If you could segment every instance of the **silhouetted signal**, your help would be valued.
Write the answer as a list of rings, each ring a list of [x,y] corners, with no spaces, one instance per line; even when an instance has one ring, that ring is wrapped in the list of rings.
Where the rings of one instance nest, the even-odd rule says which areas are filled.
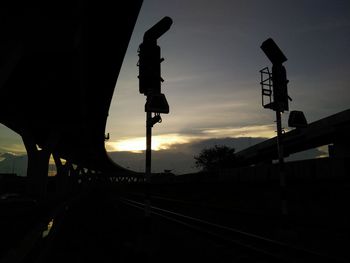
[[[308,124],[304,114],[302,111],[298,111],[294,110],[296,111],[291,111],[289,117],[288,121],[288,125],[289,127],[300,128],[306,128]]]
[[[285,67],[281,64],[274,64],[272,67],[272,74],[273,94],[273,98],[275,105],[275,107],[279,109],[281,112],[290,110],[289,109],[289,102],[290,98],[288,95],[287,85],[289,81],[288,79],[287,81],[286,71]]]
[[[139,90],[141,94],[147,95],[156,95],[161,94],[161,82],[165,81],[161,78],[161,62],[165,61],[161,56],[161,52],[160,48],[157,44],[157,39],[161,36],[167,31],[168,31],[172,23],[172,19],[168,17],[165,17],[157,23],[144,34],[143,43],[140,44],[139,49],[139,64],[138,62],[139,70]]]
[[[139,89],[140,93],[145,95],[154,94],[161,94],[161,84],[164,80],[161,77],[161,68],[160,64],[164,59],[160,57],[160,48],[157,44],[146,42],[140,43],[139,52]]]
[[[145,112],[149,112],[160,113],[168,114],[169,112],[169,107],[168,103],[164,94],[160,93],[158,94],[154,94],[151,96],[147,96],[147,100],[145,106]]]
[[[275,111],[285,112],[289,110],[289,100],[292,100],[288,95],[287,85],[289,81],[287,79],[286,68],[281,64],[287,61],[286,57],[277,45],[273,40],[274,39],[269,38],[262,43],[261,48],[265,54],[272,63],[272,73],[270,73],[264,69],[265,70],[259,71],[263,74],[268,74],[268,76],[272,81],[273,92],[269,95],[264,91],[266,91],[267,81],[262,79],[261,85],[262,85],[263,96],[270,96],[273,94],[273,102],[263,106],[266,108],[269,108]]]
[[[161,64],[164,60],[161,56],[161,50],[157,43],[157,39],[165,33],[169,29],[172,24],[172,19],[168,17],[165,17],[147,31],[145,33],[143,39],[143,43],[140,44],[138,52],[139,52],[139,64],[138,62],[139,70],[139,92],[147,97],[147,101],[145,105],[145,112],[162,113],[169,114],[169,106],[165,96],[161,91],[161,84],[164,80],[161,76]]]
[[[165,17],[155,24],[155,25],[145,32],[143,39],[143,43],[140,44],[138,52],[139,54],[139,64],[138,62],[139,70],[139,91],[146,96],[145,113],[146,111],[146,153],[145,176],[145,181],[148,182],[151,174],[151,160],[152,128],[156,123],[160,123],[162,119],[160,115],[162,113],[169,114],[169,106],[165,96],[161,91],[161,82],[165,81],[161,78],[161,68],[160,63],[165,60],[161,56],[161,52],[160,48],[157,44],[157,39],[170,29],[173,20],[169,17]],[[147,217],[149,214],[149,204],[144,210]]]
[[[161,20],[148,30],[145,33],[143,39],[144,42],[156,42],[159,37],[169,30],[173,22],[171,18],[166,16],[165,17],[161,19]]]
[[[272,63],[272,74],[267,67],[261,70],[260,69],[261,76],[262,100],[264,108],[268,108],[274,110],[276,113],[277,141],[277,147],[279,163],[279,169],[281,193],[281,211],[283,215],[287,215],[288,213],[286,194],[286,177],[284,165],[284,156],[282,132],[282,124],[281,113],[289,110],[288,100],[291,98],[288,95],[287,86],[288,82],[285,67],[281,64],[288,60],[286,57],[274,41],[270,38],[262,42],[261,48],[265,54]],[[269,103],[264,105],[264,97],[269,97]],[[270,100],[273,94],[273,101]],[[267,79],[263,77],[267,75]],[[272,93],[271,90],[271,85],[272,87]]]
[[[287,59],[286,57],[274,41],[273,39],[269,38],[262,43],[261,48],[270,61],[274,64],[281,64],[287,61]]]

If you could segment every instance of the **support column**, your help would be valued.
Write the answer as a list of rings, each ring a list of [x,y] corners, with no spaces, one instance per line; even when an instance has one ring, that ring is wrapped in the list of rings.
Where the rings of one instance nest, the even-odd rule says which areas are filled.
[[[34,141],[29,138],[21,136],[23,141],[26,149],[28,158],[27,175],[28,180],[27,185],[27,194],[34,197],[41,199],[45,199],[47,192],[48,171],[50,152],[44,149],[38,149]]]
[[[79,165],[74,169],[73,165],[71,163],[70,166],[70,190],[71,192],[75,192],[77,189],[78,179],[79,179],[81,175],[80,176],[81,171],[83,168]]]
[[[68,162],[65,163],[67,164],[63,164],[61,160],[58,156],[57,154],[53,154],[53,156],[56,166],[57,170],[56,183],[56,194],[60,196],[65,196],[67,193],[69,189],[68,187],[69,181],[69,171]]]

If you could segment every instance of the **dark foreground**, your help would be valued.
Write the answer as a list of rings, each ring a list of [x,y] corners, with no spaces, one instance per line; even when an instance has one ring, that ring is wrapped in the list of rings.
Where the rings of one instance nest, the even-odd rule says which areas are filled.
[[[291,214],[287,217],[280,216],[277,197],[271,194],[278,188],[259,185],[253,187],[222,184],[181,184],[157,185],[147,188],[150,194],[146,195],[146,188],[141,185],[97,187],[88,188],[73,196],[62,201],[49,200],[41,203],[28,199],[1,203],[1,254],[2,262],[62,262],[66,261],[79,262],[185,262],[189,261],[240,262],[348,262],[347,248],[349,243],[349,228],[346,219],[349,214],[343,206],[347,201],[349,184],[347,179],[332,186],[328,183],[313,184],[313,191],[309,190],[311,185],[303,184],[307,195],[303,193],[301,186],[295,186],[294,192],[298,189],[300,203],[290,202]],[[150,200],[150,215],[145,216],[144,203],[145,199]],[[327,185],[328,192],[321,190]],[[341,199],[333,197],[337,193]],[[50,221],[50,226],[47,232],[47,226]]]

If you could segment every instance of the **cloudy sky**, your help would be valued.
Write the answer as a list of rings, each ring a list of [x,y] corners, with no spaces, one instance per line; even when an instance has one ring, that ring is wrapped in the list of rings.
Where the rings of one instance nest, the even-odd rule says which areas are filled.
[[[277,1],[273,0],[262,1],[256,0],[224,0],[216,1],[196,0],[186,1],[146,0],[142,7],[118,81],[111,107],[106,131],[111,133],[111,139],[107,146],[109,150],[140,150],[145,148],[145,115],[144,110],[145,96],[138,94],[138,85],[137,50],[145,31],[165,16],[170,16],[174,22],[170,30],[161,37],[158,42],[165,60],[162,64],[162,75],[165,80],[161,89],[168,99],[170,107],[170,115],[163,115],[163,122],[154,126],[154,149],[169,148],[176,143],[189,143],[212,138],[241,137],[274,137],[274,112],[262,108],[259,70],[271,64],[261,50],[259,45],[266,39],[272,36],[288,58],[285,64],[288,73],[289,85],[289,93],[293,100],[290,104],[290,110],[303,110],[309,122],[317,120],[348,108],[350,104],[350,61],[350,1],[294,0]],[[289,114],[284,114],[284,126]]]
[[[145,149],[145,115],[144,111],[145,97],[138,93],[137,49],[142,40],[144,32],[165,16],[170,16],[174,22],[170,30],[161,37],[158,42],[162,49],[162,54],[165,60],[162,64],[162,75],[165,80],[161,90],[167,97],[170,107],[170,114],[162,116],[164,121],[153,128],[153,148],[169,155],[171,160],[165,168],[187,171],[193,163],[193,154],[198,153],[199,149],[191,146],[204,142],[213,142],[213,138],[227,142],[227,138],[238,144],[233,146],[239,149],[257,142],[263,137],[268,138],[274,136],[274,112],[262,108],[259,70],[271,64],[260,48],[261,43],[271,36],[289,59],[285,64],[289,81],[289,95],[294,99],[290,104],[290,110],[303,110],[307,120],[311,122],[349,108],[350,102],[350,2],[346,0],[267,0],[263,1],[257,0],[144,0],[117,83],[110,109],[106,132],[110,132],[110,139],[106,146],[113,159],[132,169],[143,170],[143,154],[137,153]],[[0,127],[0,152],[10,151],[18,152],[21,147],[21,141],[10,134],[4,127]],[[192,160],[185,162],[179,159],[179,152]],[[283,114],[285,128],[288,114]],[[234,138],[245,138],[244,142]],[[138,157],[138,162],[130,160]]]

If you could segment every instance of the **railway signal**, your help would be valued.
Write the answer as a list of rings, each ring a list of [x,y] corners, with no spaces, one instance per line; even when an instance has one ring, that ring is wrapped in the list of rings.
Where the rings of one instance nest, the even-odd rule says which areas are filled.
[[[146,183],[149,179],[151,174],[151,149],[152,127],[157,123],[162,121],[160,113],[169,114],[169,106],[165,96],[161,91],[161,83],[164,81],[161,76],[161,64],[164,60],[161,56],[161,50],[157,43],[157,39],[170,29],[173,20],[169,17],[165,17],[144,33],[143,41],[140,45],[138,50],[139,56],[139,60],[138,64],[139,70],[139,93],[146,95],[145,113],[146,111],[146,162],[145,175]]]
[[[288,61],[286,57],[274,41],[273,39],[269,38],[262,43],[261,48],[265,54],[272,63],[272,72],[266,67],[260,71],[261,75],[262,101],[263,107],[271,109],[276,112],[277,138],[277,148],[279,164],[279,172],[281,192],[281,210],[283,215],[288,215],[286,192],[286,176],[285,172],[282,130],[282,126],[281,113],[289,110],[289,100],[292,100],[288,95],[287,85],[288,83],[286,70],[282,63]],[[266,96],[268,100],[266,104]]]
[[[283,112],[289,110],[289,103],[292,99],[289,97],[287,87],[288,82],[286,70],[282,64],[288,60],[283,53],[277,45],[273,40],[274,39],[269,38],[262,43],[261,48],[265,54],[272,63],[272,74],[267,67],[260,71],[261,75],[262,95],[263,97],[265,96],[269,97],[269,104],[264,104],[264,97],[263,99],[263,104],[264,108],[269,108],[277,112]]]

